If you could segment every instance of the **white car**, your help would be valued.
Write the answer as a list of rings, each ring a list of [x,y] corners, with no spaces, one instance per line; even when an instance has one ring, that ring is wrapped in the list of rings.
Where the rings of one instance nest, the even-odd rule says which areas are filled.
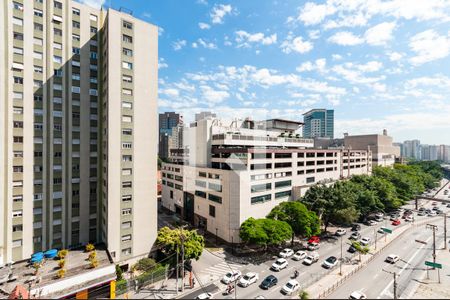
[[[303,264],[307,265],[311,265],[319,260],[319,254],[316,252],[314,252],[309,255],[303,260]]]
[[[298,251],[293,255],[292,259],[298,261],[302,260],[306,258],[307,254],[305,251]]]
[[[239,285],[243,287],[247,287],[252,284],[257,282],[259,278],[258,274],[257,274],[253,272],[249,272],[242,277],[241,278],[239,282]]]
[[[414,217],[410,215],[411,216],[407,216],[405,219],[406,222],[413,222],[414,221]]]
[[[372,226],[377,225],[377,222],[374,220],[369,220],[367,223],[368,226]]]
[[[340,228],[336,230],[335,235],[337,236],[341,236],[345,235],[347,231],[345,229],[341,228]]]
[[[375,214],[375,217],[379,218],[383,218],[384,216],[385,215],[381,212],[379,212]]]
[[[298,281],[294,280],[289,280],[282,288],[282,292],[287,295],[291,295],[300,288],[300,285]]]
[[[431,210],[428,214],[429,218],[431,216],[435,216],[438,214],[433,210]]]
[[[367,296],[363,293],[359,291],[354,291],[349,297],[349,299],[357,299],[355,300],[363,299],[367,299]]]
[[[295,252],[291,249],[288,248],[284,249],[279,253],[279,257],[283,258],[287,258],[293,255],[294,253]]]
[[[288,266],[288,264],[287,260],[283,258],[279,258],[272,264],[271,269],[275,271],[280,271]]]
[[[365,246],[369,245],[370,241],[371,243],[371,238],[367,237],[365,237],[361,239],[360,242],[361,245]]]
[[[228,284],[237,280],[239,280],[242,275],[243,274],[239,271],[231,271],[233,272],[229,272],[224,275],[221,281],[225,284]]]
[[[210,293],[203,293],[199,295],[195,298],[198,299],[212,299],[212,294]]]
[[[330,269],[336,266],[338,262],[338,260],[335,256],[331,256],[329,257],[323,262],[322,266],[325,268]]]
[[[392,254],[388,256],[385,260],[387,262],[393,264],[395,263],[400,259],[398,255]]]

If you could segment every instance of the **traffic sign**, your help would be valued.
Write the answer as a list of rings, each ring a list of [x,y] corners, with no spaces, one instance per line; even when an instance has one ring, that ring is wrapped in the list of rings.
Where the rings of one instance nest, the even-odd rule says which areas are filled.
[[[428,266],[435,268],[442,269],[442,264],[430,262],[429,261],[425,261],[425,265]]]
[[[388,228],[384,228],[383,226],[382,230],[387,233],[392,233],[392,230]]]

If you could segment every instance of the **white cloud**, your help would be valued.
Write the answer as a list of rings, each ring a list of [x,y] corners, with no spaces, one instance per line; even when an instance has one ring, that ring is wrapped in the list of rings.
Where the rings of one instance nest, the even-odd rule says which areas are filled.
[[[97,9],[100,9],[101,7],[105,2],[105,0],[80,0],[81,3]]]
[[[414,57],[410,58],[410,62],[414,65],[419,65],[446,57],[450,54],[450,37],[446,36],[442,36],[433,30],[430,29],[417,34],[410,39],[409,46],[412,51],[416,54]]]
[[[377,77],[368,77],[363,73],[375,72],[381,70],[382,66],[380,62],[375,61],[371,61],[365,64],[356,64],[349,62],[340,65],[336,65],[331,69],[334,73],[353,84],[364,84],[368,86],[373,88],[375,83],[384,80],[386,76],[382,75]],[[377,86],[375,87],[379,88],[382,86]]]
[[[325,72],[326,63],[326,59],[324,58],[320,58],[322,59],[318,59],[313,63],[309,61],[303,63],[295,69],[299,72],[308,72],[316,70],[320,72]]]
[[[320,30],[312,30],[308,31],[308,37],[313,40],[316,39],[318,39],[320,36]]]
[[[273,44],[277,42],[277,34],[273,34],[266,37],[264,33],[257,33],[251,34],[245,31],[241,30],[235,32],[236,36],[237,47],[249,47],[253,43],[258,43],[264,45],[269,45]]]
[[[370,28],[366,31],[364,36],[367,43],[371,45],[384,45],[393,38],[392,33],[396,26],[396,22],[384,22]]]
[[[355,67],[359,70],[363,72],[373,72],[378,71],[382,68],[383,64],[381,62],[375,61],[370,61],[365,64],[359,65],[355,65]]]
[[[175,51],[179,51],[180,50],[187,45],[187,44],[186,40],[178,40],[174,42],[173,41],[172,46]]]
[[[223,22],[223,18],[227,15],[231,14],[233,10],[232,6],[230,5],[216,4],[210,13],[211,21],[214,24],[222,24]]]
[[[169,89],[160,89],[160,94],[165,95],[169,97],[178,97],[179,95],[179,91],[177,89],[171,88],[167,88]]]
[[[290,34],[285,41],[281,44],[281,48],[283,52],[288,54],[292,52],[305,53],[310,52],[313,48],[313,44],[309,41],[304,41],[302,36],[298,36],[294,38]]]
[[[346,31],[342,31],[336,33],[329,38],[328,41],[339,45],[348,46],[352,46],[362,44],[365,40],[355,35],[351,32]]]
[[[198,48],[198,44],[195,42],[193,42],[192,45],[193,48]]]
[[[168,64],[166,63],[164,58],[160,57],[158,61],[158,69],[168,68]]]
[[[335,60],[341,60],[343,57],[341,55],[337,54],[332,54],[332,59]]]
[[[307,2],[301,10],[297,20],[302,21],[306,25],[315,25],[320,23],[329,15],[333,15],[336,11],[336,7],[326,4],[321,4],[319,5],[311,2]]]
[[[392,61],[396,61],[400,60],[403,56],[401,53],[397,52],[392,52],[387,55],[389,55],[389,59]]]
[[[205,85],[201,85],[200,88],[202,92],[202,95],[204,99],[208,103],[213,105],[222,102],[228,98],[230,97],[230,95],[227,91],[215,90],[211,88],[212,87]]]
[[[162,27],[158,27],[158,36],[160,36],[164,33],[164,29]]]
[[[203,30],[206,29],[210,29],[211,27],[210,25],[206,23],[201,22],[199,23],[198,24],[199,28]]]
[[[440,74],[441,75],[436,75],[432,77],[420,77],[408,80],[405,84],[405,88],[410,89],[414,89],[421,86],[426,86],[436,88],[442,88],[449,89],[450,91],[450,78]]]
[[[204,48],[214,50],[212,49],[217,49],[217,45],[212,42],[208,42],[200,38],[197,41],[199,45],[203,46]]]

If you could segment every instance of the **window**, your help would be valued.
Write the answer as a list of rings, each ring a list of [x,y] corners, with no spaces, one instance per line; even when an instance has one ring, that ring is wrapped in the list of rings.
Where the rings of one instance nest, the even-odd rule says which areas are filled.
[[[222,185],[220,184],[212,183],[208,183],[208,185],[209,189],[210,189],[217,192],[222,192]]]
[[[22,239],[16,239],[18,240],[13,240],[12,244],[12,248],[21,247],[22,245]]]
[[[124,82],[131,83],[133,82],[133,77],[128,75],[122,75],[122,78]]]
[[[80,10],[76,8],[72,8],[72,14],[75,15],[80,16]]]
[[[54,28],[53,31],[54,31],[54,35],[58,36],[62,36],[62,30],[57,28]]]
[[[130,102],[122,101],[122,108],[131,109],[132,109],[132,103]]]
[[[54,55],[53,57],[53,61],[56,63],[57,63],[61,64],[62,62],[62,58],[63,57]]]
[[[90,58],[93,59],[97,59],[98,55],[97,52],[90,52]]]
[[[80,87],[74,86],[72,86],[71,91],[72,89],[72,93],[74,93],[79,94],[80,92]]]
[[[34,30],[41,31],[43,31],[43,25],[38,23],[34,23]]]
[[[75,60],[72,60],[72,66],[75,66],[80,67],[80,62]]]
[[[208,199],[214,202],[221,203],[222,203],[222,197],[211,194],[208,194]]]
[[[23,143],[23,137],[18,136],[14,136],[13,138],[13,142],[16,143]]]
[[[23,114],[23,107],[13,107],[13,113],[15,114],[19,114],[19,115]]]
[[[22,157],[23,157],[23,151],[13,151],[13,156],[17,158]]]
[[[34,215],[38,215],[42,214],[42,208],[35,208],[34,207],[33,212]]]
[[[90,80],[91,83],[95,83],[96,85],[97,81],[97,78],[95,77],[91,77]]]
[[[13,92],[13,98],[16,99],[23,99],[23,93],[21,92]]]
[[[23,200],[23,195],[13,195],[13,202],[22,202]]]
[[[269,190],[271,190],[272,186],[272,184],[270,183],[265,183],[263,184],[252,185],[251,187],[251,191],[252,193],[261,192]]]
[[[14,39],[23,41],[23,35],[24,34],[15,32],[14,31],[13,36]]]
[[[76,41],[80,41],[80,36],[76,34],[72,34],[72,39]]]
[[[123,54],[127,56],[133,56],[133,51],[131,49],[123,48]]]
[[[132,37],[127,35],[123,35],[122,41],[124,42],[131,43],[132,43]]]
[[[89,95],[94,96],[98,96],[98,92],[97,89],[89,89]]]
[[[126,221],[128,222],[122,222],[122,224],[121,228],[124,229],[128,229],[132,227],[132,222],[130,221]],[[122,214],[123,216],[123,212],[122,210]]]
[[[131,241],[132,237],[131,234],[127,234],[127,235],[122,236],[121,241],[122,239],[122,243],[123,242]]]
[[[23,166],[13,166],[13,172],[16,173],[23,173]]]
[[[54,69],[54,76],[57,77],[62,77],[63,75],[63,70],[61,69]]]
[[[127,142],[123,142],[125,143],[122,143],[122,149],[131,149],[132,147],[132,143]]]
[[[216,215],[215,206],[211,205],[209,205],[209,214],[211,217],[215,217]]]
[[[39,88],[41,88],[43,86],[43,82],[39,80],[34,80],[33,83],[34,87]]]
[[[54,7],[58,9],[62,9],[62,3],[57,1],[54,1]]]
[[[131,89],[122,89],[122,93],[125,95],[132,95],[133,93]]]
[[[79,81],[80,79],[80,74],[74,73],[72,75],[72,79],[75,80]]]
[[[207,194],[206,193],[202,191],[196,190],[195,193],[196,196],[201,197],[206,199],[207,198]]]
[[[206,188],[207,184],[205,181],[197,180],[195,180],[195,185],[201,187]],[[170,175],[172,174],[167,174]]]
[[[126,169],[122,169],[122,175],[126,176],[128,175],[132,175],[132,169],[128,169],[130,168]]]
[[[23,5],[21,3],[13,2],[13,8],[17,10],[23,11]]]
[[[23,84],[23,79],[22,77],[14,76],[13,75],[13,80],[15,84]]]
[[[78,54],[79,56],[80,52],[80,48],[76,47],[73,47],[72,50],[73,55],[74,54]]]
[[[134,69],[133,68],[133,64],[129,62],[122,62],[123,69],[124,68],[130,70]]]
[[[90,14],[90,20],[93,21],[97,22],[98,18],[96,15]]]
[[[122,250],[122,255],[131,255],[132,251],[132,249],[131,248],[127,248]]]
[[[13,121],[13,127],[16,128],[23,128],[23,122],[21,121]]]
[[[278,189],[276,188],[281,188],[291,186],[291,180],[289,180],[285,181],[275,182],[275,188]]]
[[[38,9],[34,9],[34,16],[41,17],[43,17],[43,11]]]
[[[126,181],[122,183],[122,188],[131,188],[132,186],[132,182],[130,181]]]
[[[268,179],[272,178],[272,174],[270,173],[266,173],[268,174],[252,175],[251,176],[251,181],[255,181]]]
[[[92,27],[91,25],[90,30],[90,32],[95,34],[96,32],[97,34],[97,28],[96,27]]]
[[[61,91],[62,89],[62,85],[60,84],[53,84],[53,88],[54,90],[58,90]]]
[[[122,161],[125,162],[131,162],[132,160],[132,155],[122,155]]]
[[[310,177],[306,178],[306,183],[314,183],[315,181],[315,177]]]
[[[133,29],[133,24],[129,22],[125,21],[123,21],[123,27],[127,29]]]
[[[17,18],[18,17],[13,17],[12,20],[12,22],[14,25],[23,26],[23,19]]]
[[[14,54],[23,55],[23,48],[13,47],[13,52]]]
[[[125,135],[132,135],[132,129],[122,129],[122,134]]]
[[[53,48],[56,49],[62,50],[62,44],[60,43],[54,42],[53,44]]]
[[[33,58],[37,59],[41,59],[43,58],[43,54],[40,52],[34,51],[33,54]]]
[[[13,218],[18,217],[22,217],[23,215],[23,211],[21,210],[15,210],[12,212],[12,216]]]
[[[122,197],[122,201],[127,202],[127,201],[131,201],[132,199],[132,195],[123,195]]]
[[[61,104],[62,102],[62,98],[58,97],[54,97],[53,99],[53,103],[56,103]]]
[[[36,66],[35,64],[34,68],[34,72],[37,73],[43,73],[43,67],[39,66]]]
[[[122,116],[122,122],[131,123],[132,121],[132,116]]]
[[[34,45],[42,46],[43,44],[43,40],[39,38],[35,37],[34,37],[33,41]]]
[[[131,208],[126,208],[122,209],[122,216],[132,215],[131,214]]]
[[[33,224],[33,228],[36,229],[42,228],[42,222],[34,222]]]
[[[267,194],[267,195],[258,196],[254,197],[251,198],[251,204],[261,203],[263,202],[270,201],[271,199],[271,194]]]

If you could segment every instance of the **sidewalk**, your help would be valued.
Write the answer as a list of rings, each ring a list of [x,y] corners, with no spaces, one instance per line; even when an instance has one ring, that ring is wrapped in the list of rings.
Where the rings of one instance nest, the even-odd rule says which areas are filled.
[[[371,245],[370,250],[371,248],[370,254],[366,255],[361,255],[362,262],[357,265],[350,265],[342,264],[342,275],[338,275],[340,270],[339,265],[330,273],[315,283],[305,289],[309,294],[311,299],[324,298],[338,288],[345,281],[366,265],[382,252],[392,241],[411,229],[412,228],[420,226],[430,222],[430,219],[425,219],[419,222],[411,223],[396,230],[392,234],[388,234],[385,241],[385,237],[383,236],[377,239],[377,250],[374,250],[375,246]],[[359,260],[359,253],[353,257]]]

